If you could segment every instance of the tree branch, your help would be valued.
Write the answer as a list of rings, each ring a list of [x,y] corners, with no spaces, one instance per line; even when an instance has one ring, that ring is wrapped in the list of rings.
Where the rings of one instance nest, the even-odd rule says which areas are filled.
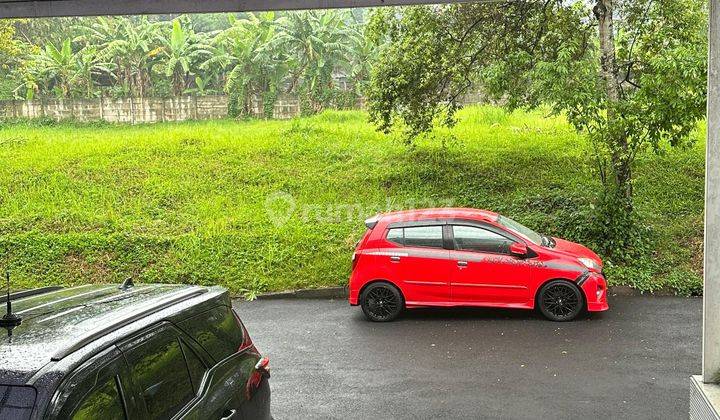
[[[631,81],[630,78],[632,68],[636,61],[632,59],[632,56],[635,44],[642,31],[648,16],[650,8],[654,0],[648,0],[647,4],[642,17],[629,48],[628,52],[627,67],[624,78],[620,83],[622,89],[622,84],[626,82],[635,87],[639,89],[640,87],[639,85]]]

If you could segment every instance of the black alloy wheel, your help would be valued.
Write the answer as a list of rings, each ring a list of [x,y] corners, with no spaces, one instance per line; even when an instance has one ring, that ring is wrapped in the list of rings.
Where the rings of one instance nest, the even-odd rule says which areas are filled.
[[[386,322],[397,318],[404,306],[403,298],[399,291],[391,284],[383,282],[374,283],[367,287],[361,294],[360,301],[363,312],[368,320],[376,322]]]
[[[555,321],[570,321],[577,317],[583,309],[584,301],[582,293],[573,283],[563,280],[555,280],[548,283],[542,287],[538,296],[538,304],[543,315],[550,320]]]

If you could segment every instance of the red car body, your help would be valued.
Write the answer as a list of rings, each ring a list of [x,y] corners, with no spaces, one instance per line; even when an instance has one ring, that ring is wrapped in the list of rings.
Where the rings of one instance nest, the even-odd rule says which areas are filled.
[[[536,305],[538,293],[543,285],[553,280],[563,279],[573,283],[582,291],[585,308],[589,311],[604,311],[608,309],[606,280],[602,272],[602,261],[593,251],[579,244],[556,238],[543,237],[515,222],[493,212],[483,210],[446,208],[396,212],[380,215],[366,221],[368,229],[356,248],[353,258],[353,269],[349,284],[349,300],[351,305],[358,305],[363,290],[374,282],[388,282],[398,288],[402,295],[404,307],[447,306],[474,306],[533,309]],[[417,239],[424,231],[426,238]]]

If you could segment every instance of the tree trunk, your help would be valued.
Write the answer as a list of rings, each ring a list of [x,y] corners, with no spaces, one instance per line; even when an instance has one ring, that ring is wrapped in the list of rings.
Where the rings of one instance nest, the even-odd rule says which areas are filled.
[[[607,97],[609,103],[608,113],[614,115],[614,110],[612,106],[618,102],[620,98],[617,73],[615,47],[613,27],[613,9],[612,0],[598,0],[593,10],[595,15],[599,22],[599,37],[601,54],[600,60],[602,76],[604,80]]]
[[[616,53],[613,26],[613,0],[597,0],[593,10],[599,24],[599,34],[601,74],[604,82],[607,104],[607,141],[611,144],[612,154],[611,158],[614,177],[619,196],[624,199],[626,205],[631,209],[632,201],[631,165],[632,159],[629,148],[627,136],[618,124],[617,106],[621,99],[620,94],[618,70],[616,63]]]

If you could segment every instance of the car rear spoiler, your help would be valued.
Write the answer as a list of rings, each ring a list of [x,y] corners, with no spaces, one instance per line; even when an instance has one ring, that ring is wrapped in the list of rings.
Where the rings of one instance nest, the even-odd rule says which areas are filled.
[[[372,230],[377,224],[381,217],[379,214],[365,220],[365,224],[368,229]]]

